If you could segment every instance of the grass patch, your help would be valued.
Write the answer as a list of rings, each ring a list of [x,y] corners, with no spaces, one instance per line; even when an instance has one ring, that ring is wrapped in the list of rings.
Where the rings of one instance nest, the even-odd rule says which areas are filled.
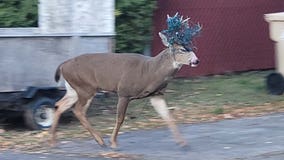
[[[253,71],[239,74],[227,75],[220,75],[200,78],[190,79],[178,79],[174,80],[170,84],[168,88],[173,92],[168,93],[167,97],[169,101],[173,101],[183,106],[187,103],[195,105],[210,106],[222,106],[226,105],[235,106],[250,106],[261,105],[267,103],[271,103],[277,101],[284,101],[284,96],[276,96],[267,94],[265,83],[265,77],[273,71]]]
[[[211,112],[214,114],[224,114],[224,108],[222,107],[218,107],[216,108]]]

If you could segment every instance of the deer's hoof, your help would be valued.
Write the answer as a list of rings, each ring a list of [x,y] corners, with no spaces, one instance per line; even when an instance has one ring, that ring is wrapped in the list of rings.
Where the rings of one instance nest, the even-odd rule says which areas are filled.
[[[178,145],[183,148],[188,148],[189,146],[187,142],[185,141],[182,141],[178,142]]]
[[[112,142],[110,147],[113,149],[117,149],[117,143]]]
[[[95,139],[98,144],[102,147],[104,148],[107,147],[107,146],[102,139],[100,140]]]
[[[48,143],[49,147],[52,148],[56,147],[56,141],[54,140],[49,140]]]
[[[113,149],[117,149],[117,145],[115,144],[111,144],[110,148],[111,147]]]
[[[106,148],[107,148],[107,146],[104,142],[103,144],[98,144],[101,146],[99,147]]]

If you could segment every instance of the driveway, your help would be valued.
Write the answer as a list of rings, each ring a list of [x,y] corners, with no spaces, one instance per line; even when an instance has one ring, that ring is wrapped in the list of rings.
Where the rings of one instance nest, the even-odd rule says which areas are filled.
[[[284,113],[280,113],[261,117],[246,118],[220,121],[211,123],[191,124],[179,125],[180,129],[182,133],[188,141],[191,147],[186,148],[181,148],[175,144],[167,128],[135,131],[122,134],[118,136],[119,144],[119,149],[115,150],[99,147],[93,139],[85,139],[70,141],[63,141],[55,148],[48,150],[43,153],[34,153],[30,154],[17,151],[8,151],[0,152],[0,160],[15,160],[19,159],[23,160],[38,159],[52,160],[56,159],[61,160],[91,160],[116,159],[171,160],[222,160],[284,160]]]

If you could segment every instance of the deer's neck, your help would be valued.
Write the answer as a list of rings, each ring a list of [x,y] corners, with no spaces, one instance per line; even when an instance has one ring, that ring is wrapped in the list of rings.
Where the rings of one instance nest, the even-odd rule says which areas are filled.
[[[177,65],[174,56],[174,54],[170,52],[170,49],[166,49],[164,50],[156,56],[151,59],[150,64],[153,68],[154,69],[155,67],[155,72],[164,76],[173,76],[180,68],[180,66],[175,66]]]

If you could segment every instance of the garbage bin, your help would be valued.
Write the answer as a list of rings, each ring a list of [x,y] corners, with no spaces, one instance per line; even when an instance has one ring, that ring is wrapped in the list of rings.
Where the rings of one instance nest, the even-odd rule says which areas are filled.
[[[267,86],[268,90],[271,94],[275,94],[278,95],[283,94],[284,90],[284,77],[283,79],[284,71],[284,12],[277,12],[279,13],[275,13],[265,14],[264,16],[265,20],[269,23],[269,29],[270,37],[275,43],[275,53],[276,73],[273,73],[267,76]]]

